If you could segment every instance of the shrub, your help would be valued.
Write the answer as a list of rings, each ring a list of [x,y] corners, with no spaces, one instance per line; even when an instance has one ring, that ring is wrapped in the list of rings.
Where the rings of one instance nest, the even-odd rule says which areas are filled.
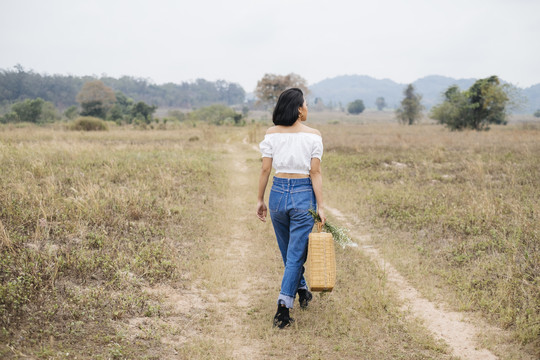
[[[184,121],[186,118],[186,114],[179,110],[169,110],[168,113],[168,115],[174,118],[179,121]]]
[[[104,131],[108,130],[107,124],[102,120],[98,118],[92,117],[78,117],[70,126],[70,130],[81,131]]]
[[[64,116],[69,119],[72,120],[78,115],[78,111],[77,106],[73,105],[74,106],[71,106],[64,111]]]
[[[507,109],[509,103],[511,103],[510,95],[510,87],[505,84],[501,84],[498,76],[490,76],[492,77],[478,80],[466,91],[460,91],[456,85],[450,86],[444,93],[444,102],[432,108],[431,113],[431,117],[452,130],[462,130],[467,128],[477,130],[489,130],[489,124],[506,125]]]
[[[242,114],[237,114],[233,109],[221,104],[217,104],[206,107],[201,108],[194,111],[189,114],[189,118],[192,120],[198,120],[205,121],[212,124],[217,125],[224,125],[229,123],[241,126],[246,124],[242,122]]]
[[[40,98],[28,99],[12,104],[11,111],[2,118],[2,122],[6,123],[17,122],[41,123],[52,122],[59,119],[60,117],[56,109],[53,104]]]
[[[151,106],[142,101],[138,101],[131,109],[131,114],[133,118],[139,120],[139,121],[143,121],[147,124],[151,123],[153,119],[153,114],[156,110],[158,108],[154,105]]]
[[[365,106],[362,100],[358,99],[354,101],[350,103],[349,103],[347,111],[352,114],[358,114],[362,113],[365,109]]]
[[[534,116],[540,118],[540,109],[538,109],[534,114]]]

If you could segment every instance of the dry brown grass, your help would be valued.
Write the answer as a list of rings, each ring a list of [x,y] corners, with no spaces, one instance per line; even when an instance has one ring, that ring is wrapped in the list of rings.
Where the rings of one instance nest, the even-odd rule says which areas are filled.
[[[9,356],[65,357],[66,353],[76,354],[81,358],[134,358],[142,351],[159,356],[160,339],[146,338],[133,344],[117,330],[119,325],[134,317],[158,317],[161,313],[159,301],[143,291],[144,287],[156,283],[174,283],[177,288],[189,283],[190,273],[205,256],[208,245],[205,241],[206,225],[220,179],[216,161],[219,156],[212,148],[217,136],[212,129],[204,128],[149,132],[123,129],[97,134],[75,133],[44,128],[27,127],[6,129],[0,133],[0,210],[2,247],[0,287],[1,355]],[[198,136],[201,141],[188,141],[191,136]]]
[[[480,310],[486,317],[504,328],[512,329],[516,340],[528,348],[532,354],[538,354],[540,330],[539,296],[540,292],[540,231],[538,219],[540,199],[540,131],[533,125],[517,125],[493,128],[490,132],[450,132],[438,126],[428,125],[408,127],[388,124],[384,125],[347,125],[322,127],[326,146],[325,165],[331,201],[358,218],[366,226],[372,226],[376,241],[395,265],[435,299],[442,286],[445,296],[459,310]]]
[[[443,359],[451,358],[445,345],[434,340],[420,324],[410,321],[400,309],[400,304],[392,290],[387,287],[385,269],[379,269],[368,259],[355,250],[339,248],[337,256],[338,281],[335,289],[332,293],[317,295],[307,311],[300,310],[297,303],[291,314],[297,320],[292,328],[282,331],[271,327],[272,318],[275,312],[283,268],[282,262],[269,219],[265,225],[255,218],[254,207],[256,196],[256,186],[260,165],[260,155],[248,145],[242,147],[235,146],[229,155],[229,194],[222,201],[231,216],[224,216],[217,219],[215,231],[216,250],[211,252],[205,275],[209,291],[217,293],[218,301],[229,305],[229,314],[222,314],[223,305],[215,304],[211,306],[223,320],[216,322],[202,322],[203,334],[213,334],[215,339],[226,338],[225,354],[233,358],[257,359],[280,358],[336,359],[353,358],[385,359],[392,358]],[[239,336],[241,345],[223,335],[223,327],[235,338]],[[229,327],[231,314],[239,324],[239,328]],[[237,254],[236,262],[230,259],[227,254]]]
[[[2,245],[0,288],[1,357],[68,358],[74,354],[80,358],[285,358],[331,359],[352,358],[386,359],[391,358],[450,359],[449,349],[403,313],[392,289],[387,286],[385,272],[356,250],[337,248],[338,281],[334,292],[315,297],[308,311],[293,310],[295,327],[281,332],[271,327],[283,267],[270,223],[259,223],[253,211],[260,160],[253,147],[264,134],[264,126],[252,124],[245,128],[220,127],[186,124],[166,125],[167,130],[140,130],[111,126],[111,130],[100,134],[65,132],[62,127],[0,126],[0,238]],[[518,335],[518,313],[490,313],[486,309],[502,309],[482,300],[486,287],[467,287],[469,281],[483,277],[483,265],[501,264],[511,284],[527,266],[537,266],[537,251],[526,241],[515,241],[510,263],[492,243],[478,249],[477,243],[491,241],[491,228],[503,241],[508,234],[537,235],[537,224],[527,217],[538,213],[538,178],[527,174],[538,169],[538,129],[509,127],[485,133],[449,133],[436,126],[402,127],[384,125],[321,125],[325,143],[325,190],[330,202],[370,225],[384,237],[372,232],[382,250],[429,297],[446,296],[457,307],[483,310],[499,323],[506,318]],[[528,330],[521,332],[521,343],[528,340]],[[514,303],[524,298],[506,297]],[[488,274],[499,274],[491,266]],[[522,250],[529,249],[528,260]]]

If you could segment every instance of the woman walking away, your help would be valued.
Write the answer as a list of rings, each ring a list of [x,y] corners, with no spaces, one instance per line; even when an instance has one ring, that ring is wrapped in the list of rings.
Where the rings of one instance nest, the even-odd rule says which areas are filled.
[[[268,206],[277,241],[285,267],[279,296],[277,302],[277,311],[273,320],[273,325],[282,328],[289,326],[294,321],[288,313],[292,309],[297,292],[301,308],[306,308],[312,297],[303,275],[307,252],[308,238],[314,224],[313,218],[308,209],[316,209],[324,225],[326,219],[323,207],[322,180],[320,161],[323,153],[322,138],[320,132],[303,124],[307,120],[308,108],[302,92],[299,88],[292,88],[282,92],[273,112],[273,121],[275,125],[267,130],[264,140],[259,144],[262,155],[262,164],[258,192],[257,215],[261,221],[266,222],[267,208],[264,202],[264,195],[272,166],[276,169],[270,194]]]

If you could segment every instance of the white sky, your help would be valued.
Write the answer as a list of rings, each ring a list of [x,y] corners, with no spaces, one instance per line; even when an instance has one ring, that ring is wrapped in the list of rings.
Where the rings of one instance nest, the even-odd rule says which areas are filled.
[[[201,78],[213,81],[219,79],[240,83],[248,93],[253,91],[258,80],[266,73],[286,74],[294,72],[304,77],[311,84],[337,75],[358,74],[408,83],[425,76],[435,74],[460,78],[480,78],[494,74],[520,87],[526,87],[540,82],[540,0],[373,0],[369,1],[267,0],[176,0],[95,0],[0,0],[0,68],[9,69],[18,63],[39,73],[83,75],[135,76],[150,79],[156,83],[188,81]]]

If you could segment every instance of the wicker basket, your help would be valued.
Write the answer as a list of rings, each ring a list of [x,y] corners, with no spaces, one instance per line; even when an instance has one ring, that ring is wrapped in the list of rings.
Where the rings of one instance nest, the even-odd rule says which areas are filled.
[[[334,242],[332,234],[323,232],[321,232],[321,227],[319,222],[318,227],[319,232],[313,232],[309,235],[308,252],[306,263],[306,277],[311,291],[332,291],[335,285],[336,277],[336,268]]]

